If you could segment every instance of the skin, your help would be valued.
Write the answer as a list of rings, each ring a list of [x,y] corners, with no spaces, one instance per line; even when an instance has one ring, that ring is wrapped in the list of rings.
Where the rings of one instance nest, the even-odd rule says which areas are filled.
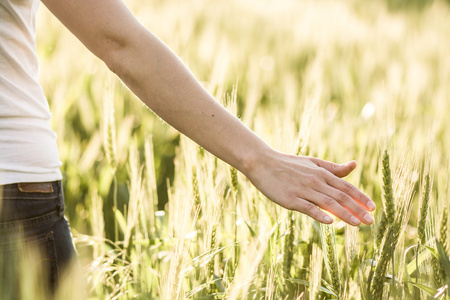
[[[147,106],[168,123],[216,156],[233,166],[241,172],[269,199],[285,208],[301,212],[320,222],[328,224],[334,222],[321,208],[328,211],[349,224],[357,226],[363,223],[370,225],[374,221],[368,212],[376,209],[373,201],[354,186],[342,179],[355,169],[357,163],[353,161],[343,164],[337,164],[310,157],[288,155],[275,151],[218,103],[201,85],[172,51],[154,35],[140,24],[121,0],[41,0],[49,9],[86,47],[103,61]]]

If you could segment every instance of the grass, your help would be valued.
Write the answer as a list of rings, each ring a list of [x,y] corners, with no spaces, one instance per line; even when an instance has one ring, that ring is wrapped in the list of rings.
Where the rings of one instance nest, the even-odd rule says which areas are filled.
[[[356,159],[360,165],[347,179],[376,201],[375,224],[354,229],[337,220],[332,226],[321,226],[303,215],[286,211],[267,200],[243,177],[168,126],[147,109],[42,7],[39,15],[38,50],[41,62],[41,80],[53,114],[53,128],[57,132],[69,218],[87,283],[88,297],[94,299],[404,299],[446,298],[449,274],[447,215],[449,191],[448,181],[450,136],[449,128],[450,62],[448,55],[450,29],[449,6],[443,1],[430,1],[424,8],[400,9],[402,5],[388,5],[382,1],[365,2],[352,0],[332,1],[151,1],[127,0],[127,4],[147,27],[164,40],[194,72],[210,92],[276,149],[293,154],[303,153],[338,162]],[[387,209],[384,217],[383,170],[385,149],[389,157],[394,210]],[[73,277],[69,275],[56,299],[81,299],[74,292]],[[421,195],[426,194],[428,211],[420,208]],[[377,238],[380,223],[386,228]]]

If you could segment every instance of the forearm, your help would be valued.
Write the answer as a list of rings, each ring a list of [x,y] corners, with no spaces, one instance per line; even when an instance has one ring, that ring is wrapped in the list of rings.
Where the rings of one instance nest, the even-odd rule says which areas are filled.
[[[271,152],[270,148],[238,119],[221,106],[200,84],[178,58],[158,39],[149,32],[143,29],[139,39],[131,40],[130,44],[113,55],[111,61],[106,61],[107,64],[138,97],[159,116],[175,128],[221,159],[247,174],[256,162]]]

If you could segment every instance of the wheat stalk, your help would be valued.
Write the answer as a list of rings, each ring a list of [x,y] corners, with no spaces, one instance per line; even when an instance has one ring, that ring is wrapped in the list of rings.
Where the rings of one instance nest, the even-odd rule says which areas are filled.
[[[412,195],[414,188],[414,183],[410,181],[411,174],[415,172],[415,164],[409,162],[405,159],[396,173],[396,178],[392,190],[395,192],[389,198],[399,200],[399,207],[394,217],[393,223],[388,228],[387,233],[380,255],[373,279],[371,294],[373,300],[377,300],[382,298],[384,289],[384,282],[389,261],[392,259],[392,264],[393,268],[392,273],[392,279],[393,281],[395,276],[394,267],[394,252],[402,232],[408,222],[412,206]],[[390,177],[390,173],[384,171],[389,166],[388,162],[388,156],[384,155],[387,159],[383,159],[383,170],[384,177]],[[392,179],[384,178],[385,186],[392,184]],[[394,287],[394,282],[392,282],[392,287]]]
[[[351,276],[353,274],[354,268],[357,266],[354,263],[357,258],[358,254],[357,250],[358,234],[359,228],[357,227],[351,226],[347,224],[345,227],[345,251],[347,263],[350,268],[347,273]]]
[[[117,204],[117,177],[116,172],[117,168],[117,164],[116,139],[116,126],[114,114],[114,90],[112,82],[110,82],[107,88],[107,94],[106,99],[104,102],[104,112],[103,121],[104,119],[103,128],[104,133],[103,135],[104,139],[103,143],[108,163],[111,167],[113,175],[113,184],[114,188],[113,193],[113,203],[114,209],[118,209]],[[114,235],[115,241],[118,241],[119,236],[118,227],[119,227],[117,219],[115,217],[114,222]]]
[[[217,229],[217,225],[214,224],[212,227],[211,231],[210,246],[211,251],[213,251],[215,249],[216,245],[216,239]],[[213,278],[214,272],[215,261],[213,257],[208,264],[208,269],[207,274],[211,280]]]
[[[276,288],[276,269],[277,265],[275,265],[270,268],[267,276],[266,285],[266,290],[264,299],[267,300],[271,300],[276,299],[276,292],[275,294]]]
[[[285,241],[283,252],[283,269],[284,275],[289,277],[293,258],[293,253],[294,231],[294,219],[292,211],[288,211],[288,232],[284,239]]]
[[[230,175],[232,187],[233,194],[235,202],[235,206],[234,223],[235,224],[234,229],[234,245],[235,243],[234,252],[234,259],[235,259],[234,263],[234,267],[236,267],[237,266],[238,258],[237,239],[237,228],[236,223],[237,225],[238,205],[238,180],[237,171],[234,167],[230,167]]]
[[[127,217],[126,232],[124,232],[124,237],[126,252],[127,257],[129,257],[131,250],[132,246],[132,242],[133,236],[140,233],[139,222],[139,213],[144,214],[143,218],[146,219],[145,213],[142,209],[142,191],[143,193],[142,177],[143,167],[140,162],[138,149],[137,148],[137,143],[135,140],[130,147],[129,156],[129,173],[130,177],[129,188],[129,192],[130,194],[127,209]]]
[[[312,300],[318,299],[318,294],[321,283],[322,275],[323,257],[323,253],[321,249],[316,245],[318,244],[313,244],[312,248],[312,252],[310,262],[310,275],[309,299]]]
[[[148,209],[149,220],[148,218],[150,232],[155,232],[156,219],[155,212],[156,212],[158,205],[157,183],[155,171],[154,153],[153,148],[153,142],[151,136],[145,140],[144,150],[145,158],[145,163],[147,196],[150,200],[144,203],[148,205],[148,207],[144,209]]]
[[[105,236],[104,228],[103,207],[103,200],[101,196],[96,192],[91,198],[91,210],[90,208],[91,213],[90,217],[91,221],[91,225],[92,231],[94,236],[101,239],[102,241],[94,244],[94,257],[103,257],[105,249],[102,244],[103,240]]]
[[[384,242],[382,251],[375,272],[372,288],[372,299],[375,300],[382,299],[384,287],[384,282],[387,269],[388,263],[391,257],[394,247],[395,239],[393,234],[390,231],[387,237]]]

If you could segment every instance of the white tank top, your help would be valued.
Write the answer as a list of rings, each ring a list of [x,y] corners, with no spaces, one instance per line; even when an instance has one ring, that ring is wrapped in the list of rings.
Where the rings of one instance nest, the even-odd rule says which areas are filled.
[[[0,185],[21,182],[41,182],[58,180],[62,178],[59,168],[61,164],[56,146],[56,135],[52,130],[50,125],[51,115],[47,101],[38,80],[39,67],[36,52],[36,44],[35,39],[36,33],[35,18],[40,0],[0,0]]]

